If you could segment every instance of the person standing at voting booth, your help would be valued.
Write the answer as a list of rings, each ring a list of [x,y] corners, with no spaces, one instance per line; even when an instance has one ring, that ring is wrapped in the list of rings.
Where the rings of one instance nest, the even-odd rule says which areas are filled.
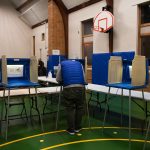
[[[46,76],[47,74],[46,67],[45,69],[44,62],[40,59],[39,58],[38,65],[38,76]]]
[[[81,123],[84,110],[85,96],[85,80],[83,67],[81,63],[77,61],[68,60],[61,62],[61,64],[60,64],[57,72],[56,79],[58,83],[62,84],[63,88],[62,94],[64,99],[64,103],[66,108],[67,117],[67,121],[68,129],[66,130],[69,134],[73,135],[78,132],[82,129]]]

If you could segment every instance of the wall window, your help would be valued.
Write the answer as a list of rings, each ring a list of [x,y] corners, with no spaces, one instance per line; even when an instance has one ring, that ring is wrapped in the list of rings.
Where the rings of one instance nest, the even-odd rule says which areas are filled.
[[[139,30],[138,28],[139,32],[138,43],[139,54],[146,56],[146,58],[149,58],[150,60],[150,43],[149,45],[150,41],[150,2],[149,2],[139,5]]]
[[[41,41],[44,41],[45,39],[45,33],[42,33],[41,36]]]
[[[150,3],[148,3],[144,5],[141,5],[141,24],[148,23],[150,23]]]
[[[85,21],[83,23],[83,35],[92,35],[93,33],[93,29],[92,31],[93,25],[93,19],[89,19],[91,20]]]

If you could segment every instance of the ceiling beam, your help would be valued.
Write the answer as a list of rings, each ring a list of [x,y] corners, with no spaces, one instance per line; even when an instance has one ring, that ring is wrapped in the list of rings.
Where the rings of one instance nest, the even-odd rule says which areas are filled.
[[[86,2],[85,2],[70,9],[67,11],[70,13],[77,11],[81,9],[89,6],[98,2],[103,1],[101,0],[90,0]]]
[[[35,0],[28,0],[25,2],[17,8],[15,9],[18,11],[20,11],[27,6]]]
[[[48,23],[48,19],[45,20],[40,22],[32,26],[32,30],[33,29],[46,23]]]
[[[106,0],[107,5],[113,8],[113,0]]]
[[[55,4],[56,3],[60,10],[61,12],[61,9],[66,13],[68,14],[68,9],[67,8],[62,1],[63,0],[54,0]],[[49,0],[49,1],[50,1],[51,0]]]

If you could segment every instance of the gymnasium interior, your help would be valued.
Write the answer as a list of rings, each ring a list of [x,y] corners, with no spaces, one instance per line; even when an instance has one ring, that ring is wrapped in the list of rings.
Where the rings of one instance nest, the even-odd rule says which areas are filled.
[[[150,150],[150,0],[0,0],[0,150],[93,150]],[[63,85],[58,82],[56,78],[59,67],[61,63],[68,60],[80,63],[84,70],[84,76],[86,81],[85,88],[85,96],[84,111],[82,121],[82,130],[71,136],[67,131],[66,114],[67,116],[63,95]]]

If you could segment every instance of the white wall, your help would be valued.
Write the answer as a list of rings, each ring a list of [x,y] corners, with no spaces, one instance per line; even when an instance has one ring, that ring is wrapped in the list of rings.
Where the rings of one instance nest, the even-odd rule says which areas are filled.
[[[45,67],[47,64],[47,59],[48,43],[48,24],[47,23],[40,26],[33,29],[33,36],[35,36],[35,54],[38,59],[41,57],[41,60],[44,61]],[[42,39],[42,33],[46,34],[45,35],[45,39],[44,41],[40,40]],[[40,48],[41,50],[41,55],[40,52]]]
[[[137,4],[139,4],[150,0],[114,0],[114,13],[115,19],[114,28],[114,35],[113,40],[114,38],[113,46],[113,50],[114,52],[119,51],[133,51],[137,52],[138,32],[138,25],[137,27],[138,19],[138,13]],[[81,51],[82,53],[81,44],[82,40],[81,35],[81,21],[91,18],[95,17],[102,9],[102,7],[106,5],[106,4],[105,0],[103,1],[95,4],[75,12],[69,14],[69,57],[73,58],[77,57],[81,58],[82,56]],[[108,34],[104,33],[94,32],[93,41],[93,53],[99,53],[108,52],[109,50],[109,45]]]
[[[129,51],[133,50],[136,51],[137,47],[137,28],[138,30],[137,21],[137,6],[133,6],[133,0],[114,0],[114,14],[115,18],[114,31],[114,44],[113,51]]]
[[[137,52],[138,38],[138,25],[137,27],[138,21],[138,10],[137,8],[138,6],[134,4],[138,4],[142,2],[146,2],[148,0],[114,0],[114,14],[115,18],[114,31],[114,44],[113,51],[129,51],[133,50],[136,52]]]
[[[106,2],[104,1],[100,2],[99,2],[88,7],[82,9],[78,11],[74,12],[70,14],[69,15],[69,58],[82,58],[82,48],[81,46],[82,42],[82,38],[81,21],[88,20],[86,19],[94,18],[102,9],[106,4]],[[101,52],[101,53],[110,51],[109,50],[109,43],[108,34],[106,33],[102,33],[94,32],[93,35],[93,52],[96,53]]]
[[[149,1],[150,1],[150,0],[132,0],[132,5],[136,5],[142,3]]]
[[[0,0],[0,58],[1,56],[1,55],[5,55],[8,57],[19,57],[21,58],[25,57],[29,57],[31,56],[32,42],[31,38],[32,36],[32,29],[26,25],[23,21],[20,20],[19,15],[9,2],[8,0]]]

